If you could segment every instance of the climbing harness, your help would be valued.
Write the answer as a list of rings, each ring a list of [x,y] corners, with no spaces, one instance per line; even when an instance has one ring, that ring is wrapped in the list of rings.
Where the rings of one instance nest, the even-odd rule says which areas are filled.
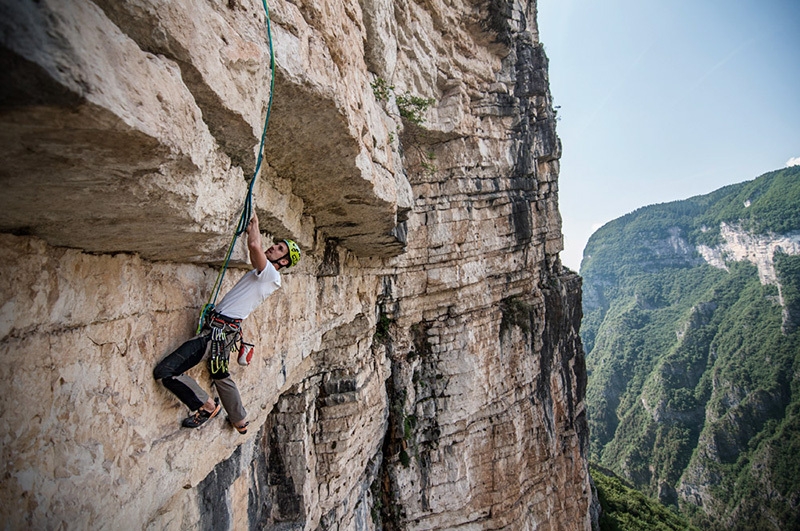
[[[230,353],[237,350],[237,343],[241,344],[238,351],[245,346],[242,336],[240,319],[231,319],[216,312],[212,311],[207,313],[207,321],[204,327],[208,332],[210,336],[208,349],[210,350],[208,359],[209,369],[212,379],[221,379],[229,377]]]
[[[271,77],[269,99],[255,169],[249,184],[247,193],[235,233],[228,248],[225,260],[219,272],[208,301],[202,308],[198,322],[197,333],[198,335],[206,323],[206,316],[214,307],[238,237],[245,232],[253,213],[252,195],[254,186],[261,167],[266,136],[273,100],[275,76],[275,62],[270,20],[269,9],[266,0],[261,0],[265,11],[266,25],[270,56],[270,63]]]

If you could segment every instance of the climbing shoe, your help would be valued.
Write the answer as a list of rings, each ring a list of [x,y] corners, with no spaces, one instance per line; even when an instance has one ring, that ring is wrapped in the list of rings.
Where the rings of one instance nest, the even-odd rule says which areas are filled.
[[[210,413],[201,408],[196,412],[183,420],[182,425],[183,427],[192,428],[198,428],[218,414],[221,408],[218,398],[215,398],[215,407],[214,411]]]
[[[243,435],[247,433],[247,428],[249,425],[249,421],[247,422],[242,426],[237,426],[229,419],[231,418],[227,418],[228,422],[241,434]]]

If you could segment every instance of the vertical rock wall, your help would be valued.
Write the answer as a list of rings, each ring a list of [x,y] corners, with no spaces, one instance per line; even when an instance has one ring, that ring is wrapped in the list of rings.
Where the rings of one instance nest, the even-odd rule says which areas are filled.
[[[199,307],[208,295],[255,161],[271,76],[262,6],[245,0],[201,2],[43,0],[0,5],[2,202],[0,215],[0,375],[11,400],[0,413],[2,461],[1,517],[8,528],[291,529],[582,529],[590,527],[584,398],[586,377],[579,337],[580,279],[560,266],[561,235],[557,199],[559,145],[547,82],[547,62],[536,31],[533,2],[272,2],[270,6],[276,58],[275,103],[255,199],[266,238],[293,235],[305,251],[301,265],[284,275],[284,286],[247,320],[244,334],[258,343],[256,362],[234,369],[252,424],[242,438],[221,419],[193,432],[178,427],[186,409],[151,378],[156,362],[192,334]],[[240,247],[223,292],[247,267]],[[433,99],[431,107],[409,108],[403,95]],[[208,388],[203,366],[190,371]]]

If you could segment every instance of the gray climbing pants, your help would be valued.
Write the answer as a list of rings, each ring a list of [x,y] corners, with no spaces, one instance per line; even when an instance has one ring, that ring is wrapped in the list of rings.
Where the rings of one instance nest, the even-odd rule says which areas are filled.
[[[200,387],[194,379],[184,373],[199,363],[206,357],[210,340],[208,333],[191,339],[183,344],[161,361],[154,370],[154,378],[162,381],[165,387],[173,393],[192,411],[196,411],[209,399],[209,395]],[[236,424],[246,419],[246,411],[243,405],[238,388],[230,376],[225,378],[212,380],[211,384],[215,386],[221,402],[226,411],[231,422]]]

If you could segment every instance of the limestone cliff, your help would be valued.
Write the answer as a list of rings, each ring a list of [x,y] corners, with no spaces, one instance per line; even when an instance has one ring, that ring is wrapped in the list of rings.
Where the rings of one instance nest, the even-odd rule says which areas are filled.
[[[591,525],[584,400],[586,376],[580,338],[580,278],[560,266],[561,235],[557,196],[559,146],[547,80],[547,63],[536,27],[533,1],[273,1],[270,6],[276,61],[274,105],[254,201],[267,238],[293,236],[305,251],[301,265],[284,275],[283,287],[245,322],[245,334],[258,344],[254,364],[233,369],[249,413],[251,431],[242,438],[221,419],[193,432],[178,427],[187,411],[151,375],[156,362],[190,336],[215,277],[254,167],[271,79],[264,10],[256,1],[66,0],[0,2],[2,203],[0,210],[0,375],[8,397],[0,415],[2,458],[0,518],[8,529],[588,529]],[[434,100],[410,121],[398,94]],[[243,274],[245,253],[239,249],[222,291]],[[191,372],[208,387],[203,366]]]

